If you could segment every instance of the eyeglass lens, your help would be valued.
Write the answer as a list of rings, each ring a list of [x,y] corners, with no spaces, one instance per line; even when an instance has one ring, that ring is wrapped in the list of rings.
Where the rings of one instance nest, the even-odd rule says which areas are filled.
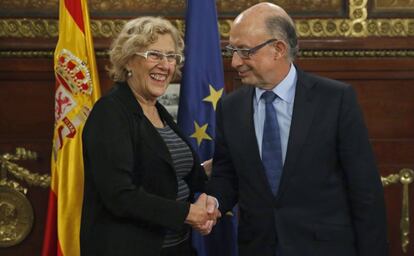
[[[148,59],[152,60],[153,61],[162,61],[166,56],[167,61],[170,63],[180,63],[181,61],[181,56],[177,54],[169,53],[171,54],[165,54],[161,52],[153,51],[148,51],[147,54]]]

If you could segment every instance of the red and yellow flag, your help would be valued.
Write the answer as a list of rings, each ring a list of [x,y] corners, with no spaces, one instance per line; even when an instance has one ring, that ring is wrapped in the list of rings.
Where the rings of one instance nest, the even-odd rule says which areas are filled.
[[[51,163],[51,186],[42,255],[47,256],[80,256],[80,245],[79,240],[84,178],[83,169],[82,143],[81,136],[85,121],[94,103],[100,96],[99,82],[91,33],[88,9],[86,0],[60,0],[59,21],[59,38],[54,55],[54,67],[56,80],[55,95],[55,119],[52,156]]]

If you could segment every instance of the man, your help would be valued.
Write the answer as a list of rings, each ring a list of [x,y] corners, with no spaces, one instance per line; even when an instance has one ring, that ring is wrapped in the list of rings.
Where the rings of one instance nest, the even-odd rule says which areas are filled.
[[[218,199],[220,212],[228,212],[237,202],[240,210],[239,227],[239,251],[241,256],[261,255],[296,256],[374,256],[387,255],[386,220],[382,186],[360,109],[353,88],[343,83],[305,73],[292,64],[297,50],[297,39],[293,21],[283,9],[271,3],[260,3],[240,13],[231,27],[228,50],[232,56],[232,65],[237,71],[243,84],[248,85],[224,97],[217,107],[216,147],[214,156],[212,177],[209,186],[209,193]]]

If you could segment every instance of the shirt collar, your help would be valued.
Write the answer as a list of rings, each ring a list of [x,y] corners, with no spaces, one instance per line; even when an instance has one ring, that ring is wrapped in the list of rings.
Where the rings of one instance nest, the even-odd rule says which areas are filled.
[[[271,90],[279,97],[279,98],[288,103],[292,103],[294,98],[296,81],[297,81],[297,72],[295,66],[291,63],[290,69],[287,76],[276,86]],[[262,95],[266,90],[261,89],[257,87],[256,86],[255,91],[256,102],[259,102],[260,98]]]

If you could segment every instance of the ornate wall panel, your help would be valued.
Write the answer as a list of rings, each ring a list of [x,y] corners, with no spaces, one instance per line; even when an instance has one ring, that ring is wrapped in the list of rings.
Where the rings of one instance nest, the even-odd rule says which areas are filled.
[[[414,37],[414,19],[407,18],[403,19],[398,18],[386,19],[368,19],[368,0],[350,0],[345,2],[336,0],[326,1],[318,1],[298,0],[296,1],[281,1],[282,6],[286,5],[287,9],[291,9],[301,17],[308,16],[315,16],[331,12],[338,13],[332,18],[298,18],[294,20],[300,38],[331,38],[338,37],[349,38],[382,37]],[[154,12],[170,17],[175,17],[177,12],[181,18],[170,18],[180,29],[184,31],[183,10],[183,1],[117,1],[108,0],[104,1],[91,1],[90,5],[95,8],[98,17],[92,19],[93,36],[97,38],[110,38],[117,34],[127,19],[106,19],[102,17],[115,15],[117,8],[124,14],[129,10],[136,8],[140,11],[133,12],[135,17],[137,13],[148,14],[150,10],[160,10]],[[43,18],[9,18],[0,19],[0,38],[56,38],[58,32],[57,19]],[[242,9],[258,1],[239,1],[235,2],[231,1],[219,1],[217,6],[222,7],[223,14],[219,16],[219,24],[221,35],[224,40],[228,37],[231,19],[225,19],[231,5],[237,10]],[[8,1],[4,3],[14,10],[19,9],[15,12],[31,13],[27,11],[19,11],[27,8],[37,10],[44,4],[44,9],[51,8],[57,8],[56,3],[52,1],[47,4],[40,1],[19,2]],[[383,1],[376,1],[373,8],[382,8]],[[349,17],[342,17],[338,14],[347,10]],[[414,5],[413,0],[408,0],[407,9]],[[397,6],[403,6],[401,2],[395,1]],[[12,15],[13,11],[8,11],[8,16]],[[111,11],[107,11],[103,9],[108,7]],[[239,11],[233,11],[233,16]]]
[[[372,0],[370,6],[370,16],[373,17],[409,17],[413,18],[414,16],[414,1],[412,0]]]
[[[412,0],[374,0],[374,10],[383,11],[401,11],[414,12],[414,1]]]
[[[158,1],[148,0],[89,0],[91,17],[109,17],[113,16],[122,17],[133,17],[139,15],[156,15],[184,17],[186,5],[186,0],[162,0]],[[279,1],[270,1],[278,4],[284,7],[288,12],[296,15],[311,16],[329,16],[346,15],[346,10],[347,5],[346,0],[322,0],[318,1],[310,0],[281,0]],[[1,11],[0,15],[9,17],[30,16],[57,17],[58,13],[58,0],[30,0],[24,1],[2,0],[2,5],[5,11]],[[255,0],[229,0],[225,1],[217,1],[217,9],[220,16],[228,16],[233,17],[240,12],[250,6],[263,1]]]

